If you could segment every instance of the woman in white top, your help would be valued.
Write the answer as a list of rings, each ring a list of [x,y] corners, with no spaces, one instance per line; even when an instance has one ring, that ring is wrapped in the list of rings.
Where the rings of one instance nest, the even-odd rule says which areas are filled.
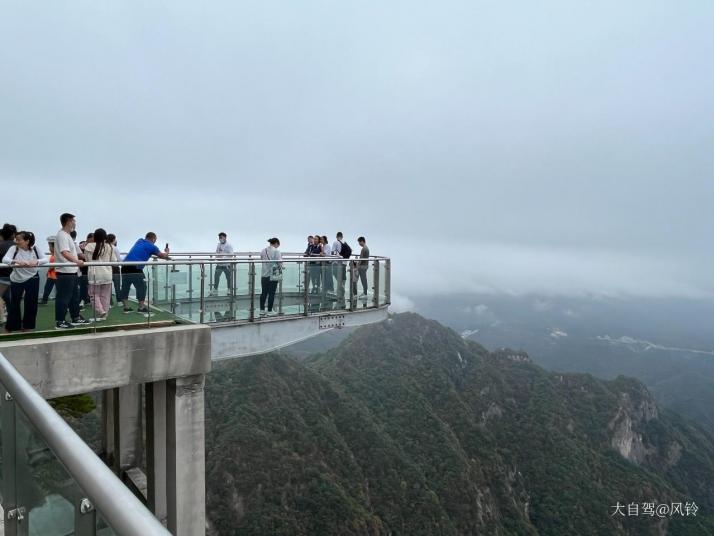
[[[96,321],[101,321],[106,320],[110,306],[113,277],[112,266],[94,266],[90,264],[88,271],[88,291],[96,317]],[[87,262],[118,262],[116,251],[112,244],[107,242],[107,234],[104,229],[100,228],[95,230],[94,235],[94,242],[90,243],[85,246],[85,256]]]
[[[38,306],[39,286],[40,281],[37,267],[47,263],[47,259],[39,248],[35,247],[35,237],[33,233],[26,231],[21,231],[15,234],[15,246],[10,247],[1,262],[12,266],[12,271],[10,275],[10,303],[6,326],[7,332],[35,330],[36,320]],[[24,301],[24,315],[21,309]]]
[[[276,238],[272,238],[268,240],[270,245],[261,251],[261,260],[274,262],[262,262],[261,281],[260,310],[260,316],[272,314],[276,290],[280,280],[282,279],[282,256],[278,249],[280,245],[280,241]],[[265,311],[266,301],[267,299],[268,312]]]
[[[332,262],[324,262],[322,268],[322,276],[323,290],[326,292],[332,292],[334,289],[332,275]],[[323,235],[321,238],[322,248],[322,256],[328,257],[328,258],[332,256],[332,250],[327,237]]]

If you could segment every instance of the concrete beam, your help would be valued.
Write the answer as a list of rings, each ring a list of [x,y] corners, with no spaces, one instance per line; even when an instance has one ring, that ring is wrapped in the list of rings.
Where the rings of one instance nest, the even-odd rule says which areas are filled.
[[[98,391],[133,384],[145,383],[179,377],[206,373],[210,371],[211,328],[207,324],[148,329],[14,341],[0,342],[0,350],[39,393],[48,398]]]
[[[167,482],[167,529],[176,536],[193,536],[205,534],[206,521],[205,510],[205,445],[204,384],[205,376],[199,375],[191,377],[173,379],[167,382],[166,458]]]
[[[211,333],[211,349],[212,359],[217,360],[246,356],[270,352],[315,336],[335,328],[330,326],[338,324],[345,328],[380,322],[388,317],[388,309],[367,309],[342,313],[338,312],[306,317],[271,317],[252,323],[230,324],[214,324]]]

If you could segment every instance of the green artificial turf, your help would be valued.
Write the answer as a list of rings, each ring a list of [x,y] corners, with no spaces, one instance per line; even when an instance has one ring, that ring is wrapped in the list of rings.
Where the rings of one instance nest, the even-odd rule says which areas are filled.
[[[182,322],[177,317],[169,313],[152,307],[149,319],[144,314],[136,313],[137,303],[130,304],[135,311],[128,313],[124,313],[121,306],[111,308],[105,321],[97,322],[85,327],[62,330],[55,330],[55,321],[54,316],[55,302],[51,300],[45,305],[39,305],[36,323],[36,330],[32,332],[20,332],[8,333],[1,328],[0,341],[16,340],[45,337],[71,335],[110,331],[121,329],[135,329],[164,326]],[[94,318],[94,312],[91,305],[87,305],[81,313],[85,318],[90,320]]]

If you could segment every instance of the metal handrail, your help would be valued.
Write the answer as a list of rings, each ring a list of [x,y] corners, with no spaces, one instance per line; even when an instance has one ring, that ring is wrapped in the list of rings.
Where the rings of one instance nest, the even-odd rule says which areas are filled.
[[[139,500],[96,455],[92,450],[51,407],[44,399],[0,352],[0,381],[53,452],[113,529],[122,535],[165,536],[170,534]]]
[[[83,265],[87,267],[108,266],[135,266],[139,265],[148,266],[154,266],[158,265],[167,266],[179,266],[209,264],[258,264],[280,262],[288,262],[292,263],[305,262],[335,262],[345,264],[351,262],[387,261],[391,258],[382,256],[358,257],[352,257],[348,259],[337,257],[306,257],[302,256],[297,258],[283,256],[282,260],[244,259],[218,258],[208,259],[172,260],[161,260],[157,259],[145,261],[85,261]],[[60,263],[56,262],[52,263],[46,263],[35,267],[41,269],[74,266],[78,266],[77,264],[69,262]],[[11,265],[0,263],[0,267],[11,267]]]

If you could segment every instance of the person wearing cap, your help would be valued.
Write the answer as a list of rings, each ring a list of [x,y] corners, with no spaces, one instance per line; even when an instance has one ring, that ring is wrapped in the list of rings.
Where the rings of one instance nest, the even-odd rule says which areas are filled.
[[[260,316],[269,315],[273,313],[273,308],[275,295],[282,271],[282,256],[278,249],[280,245],[279,239],[274,237],[268,240],[269,246],[262,250],[260,256],[261,260],[274,262],[262,262],[261,281],[260,310]],[[265,309],[266,305],[267,300],[267,314]]]
[[[230,294],[232,287],[231,265],[227,264],[217,264],[215,268],[212,293],[213,294],[217,293],[221,274],[224,274],[227,282],[228,293]],[[227,235],[224,231],[218,234],[219,241],[216,248],[216,256],[229,256],[233,254],[234,250],[231,244],[227,240]]]
[[[42,299],[39,304],[45,305],[47,304],[51,293],[55,286],[57,277],[55,268],[49,268],[47,274],[47,278],[44,286]],[[47,238],[50,254],[49,263],[53,263],[56,262],[55,251],[55,236],[51,236]]]

